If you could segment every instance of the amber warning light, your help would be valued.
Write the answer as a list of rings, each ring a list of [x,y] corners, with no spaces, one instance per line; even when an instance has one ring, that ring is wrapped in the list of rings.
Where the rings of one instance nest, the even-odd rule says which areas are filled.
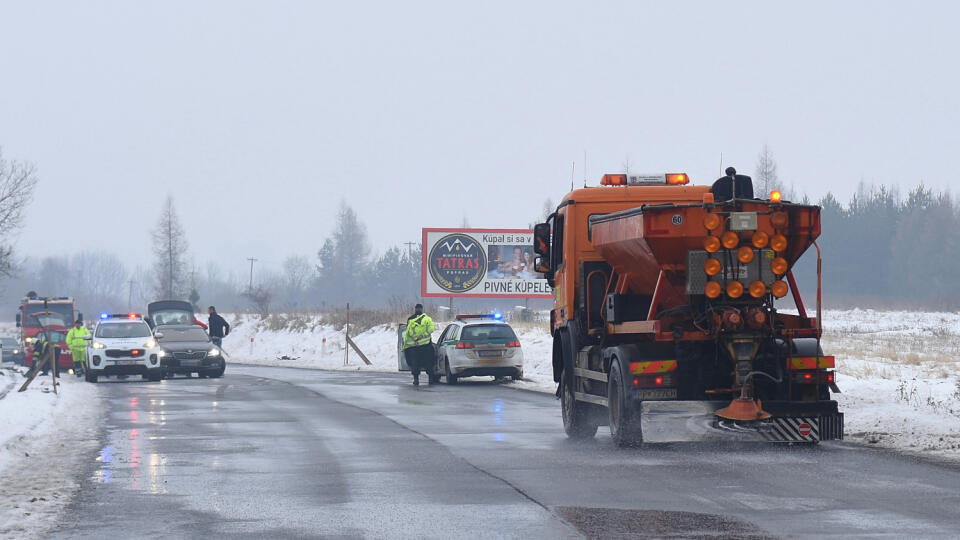
[[[605,174],[601,180],[601,185],[608,186],[626,186],[655,185],[685,185],[689,184],[689,178],[687,174],[683,173],[670,173],[666,174],[633,175],[621,174]]]

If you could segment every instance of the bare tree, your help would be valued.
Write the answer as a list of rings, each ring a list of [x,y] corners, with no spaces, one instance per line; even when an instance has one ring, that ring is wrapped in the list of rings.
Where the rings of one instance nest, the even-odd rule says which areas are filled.
[[[270,307],[273,297],[273,292],[266,286],[262,285],[258,285],[252,288],[249,288],[242,293],[243,297],[249,300],[258,313],[264,318],[268,316]]]
[[[12,243],[12,236],[22,225],[24,209],[32,199],[34,189],[38,181],[35,167],[32,163],[4,160],[0,147],[0,276],[10,277],[16,269],[16,265]]]
[[[76,254],[70,259],[70,291],[87,310],[94,309],[107,309],[114,310],[121,309],[127,304],[128,288],[127,278],[128,273],[121,259],[115,254],[103,251],[86,250]]]
[[[783,183],[779,180],[777,170],[777,164],[770,149],[765,143],[758,157],[754,174],[755,190],[756,197],[766,198],[772,190],[783,190]]]
[[[162,208],[161,215],[153,232],[153,250],[155,258],[156,285],[158,294],[165,299],[177,299],[186,295],[187,254],[188,244],[185,233],[179,221],[174,205],[172,197],[168,196]]]
[[[311,278],[315,275],[316,270],[307,257],[297,255],[293,255],[286,258],[283,263],[284,283],[291,297],[299,296],[308,286]]]

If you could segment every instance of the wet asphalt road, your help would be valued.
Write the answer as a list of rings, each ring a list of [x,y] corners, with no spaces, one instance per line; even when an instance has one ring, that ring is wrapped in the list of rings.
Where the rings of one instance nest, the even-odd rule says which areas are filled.
[[[102,385],[106,414],[101,451],[90,459],[83,490],[52,538],[214,538],[218,537],[453,538],[811,537],[842,536],[910,538],[960,537],[960,471],[845,443],[825,443],[813,449],[758,446],[667,445],[616,450],[603,428],[595,441],[573,444],[563,435],[558,403],[552,396],[517,390],[486,382],[413,388],[406,377],[389,374],[336,373],[304,370],[231,366],[223,379],[178,379],[158,383],[110,381]]]

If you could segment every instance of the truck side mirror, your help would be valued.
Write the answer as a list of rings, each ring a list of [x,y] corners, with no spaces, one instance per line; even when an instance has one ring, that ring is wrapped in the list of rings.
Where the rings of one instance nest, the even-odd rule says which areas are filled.
[[[22,314],[18,313],[16,315],[16,325],[18,328],[21,327],[21,315]]]
[[[83,336],[83,339],[87,341],[91,341],[93,339],[92,335],[91,335],[88,334]]]
[[[534,226],[534,250],[536,254],[548,257],[550,252],[550,238],[551,228],[549,223],[541,223]]]

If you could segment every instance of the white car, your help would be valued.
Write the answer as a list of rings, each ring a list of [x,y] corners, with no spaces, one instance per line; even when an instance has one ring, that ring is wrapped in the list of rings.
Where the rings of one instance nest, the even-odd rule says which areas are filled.
[[[85,379],[89,382],[97,382],[98,377],[116,375],[139,375],[152,381],[162,380],[161,349],[148,325],[139,314],[117,315],[101,314],[100,319],[96,326],[92,335],[85,337],[88,341]]]
[[[510,325],[502,321],[497,313],[489,315],[460,315],[455,322],[446,327],[437,342],[438,375],[445,376],[447,384],[456,384],[459,378],[477,376],[512,377],[515,381],[523,378],[523,356],[519,340]]]

